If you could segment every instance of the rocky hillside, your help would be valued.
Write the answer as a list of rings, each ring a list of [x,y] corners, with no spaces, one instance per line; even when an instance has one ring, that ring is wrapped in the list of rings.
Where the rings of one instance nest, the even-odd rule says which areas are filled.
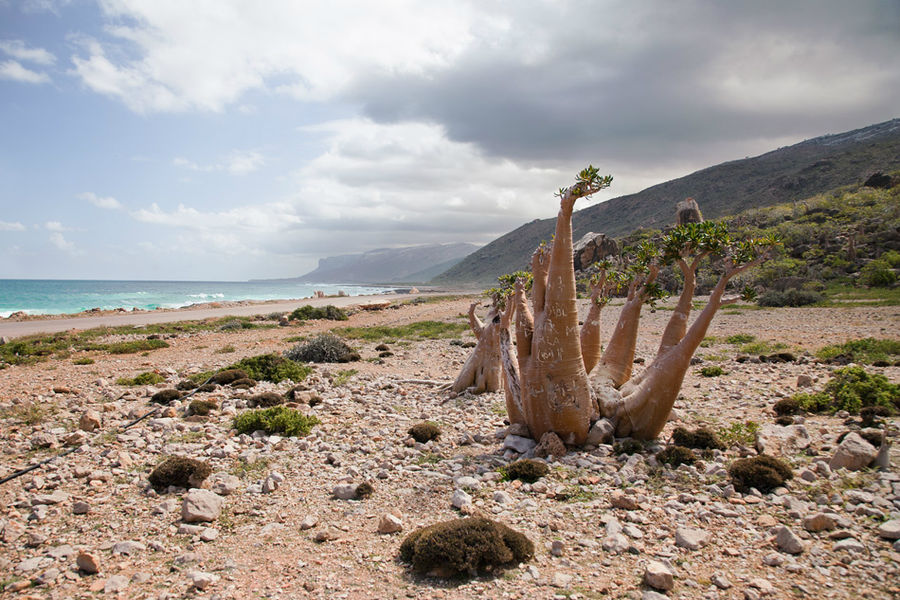
[[[477,249],[477,245],[462,243],[422,245],[402,248],[382,248],[359,254],[350,254],[324,258],[320,259],[318,268],[298,278],[300,282],[321,283],[416,283],[427,281],[437,274],[450,268]]]
[[[691,196],[699,202],[705,218],[714,219],[739,213],[744,210],[800,200],[840,186],[861,182],[875,171],[887,172],[900,168],[900,118],[846,133],[818,137],[755,157],[723,163],[633,194],[617,198],[576,212],[573,218],[575,240],[591,230],[614,237],[627,234],[638,228],[660,228],[673,222],[675,202]],[[480,285],[492,284],[498,275],[525,267],[529,256],[540,242],[552,236],[555,218],[530,222],[488,244],[436,278],[435,283],[468,283]]]

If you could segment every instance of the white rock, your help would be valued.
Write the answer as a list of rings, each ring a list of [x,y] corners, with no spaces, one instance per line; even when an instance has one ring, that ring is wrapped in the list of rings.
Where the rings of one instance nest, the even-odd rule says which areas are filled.
[[[318,522],[318,518],[314,515],[308,515],[300,522],[300,530],[307,530],[312,528],[316,526]]]
[[[386,513],[380,517],[378,527],[378,533],[385,534],[389,534],[399,532],[403,530],[402,520],[394,514]]]
[[[509,494],[501,490],[497,490],[493,495],[493,499],[495,503],[502,504],[509,504],[514,502],[513,498]]]
[[[586,445],[590,445],[597,446],[601,444],[612,444],[613,438],[615,428],[609,420],[601,418],[592,425],[585,442]]]
[[[667,566],[659,561],[652,560],[645,566],[644,577],[644,582],[648,585],[656,589],[666,591],[671,590],[674,586],[674,576]]]
[[[215,493],[224,496],[231,495],[239,489],[240,485],[240,480],[235,476],[224,472],[220,472],[212,475],[209,481],[210,483],[210,489]]]
[[[614,533],[616,534],[607,535],[602,541],[602,547],[605,551],[617,554],[627,551],[630,546],[630,543],[627,537],[620,533]]]
[[[900,519],[895,519],[882,523],[878,528],[878,535],[883,538],[890,540],[896,540],[900,539]]]
[[[763,424],[757,433],[756,440],[756,449],[760,454],[764,453],[773,456],[779,456],[791,454],[809,447],[810,443],[810,437],[804,425],[797,425],[781,426],[774,424]]]
[[[835,551],[845,551],[854,554],[864,554],[866,551],[866,547],[858,540],[852,537],[848,537],[839,541],[834,544],[833,549]]]
[[[219,576],[213,574],[195,570],[188,571],[187,576],[190,580],[193,587],[199,590],[203,590],[219,580]]]
[[[842,441],[835,452],[829,463],[831,469],[845,468],[849,470],[860,470],[867,467],[877,456],[878,450],[855,432],[850,432]]]
[[[130,556],[146,549],[145,545],[139,542],[131,540],[126,540],[114,544],[112,548],[112,553],[115,554]]]
[[[208,522],[216,520],[220,514],[224,503],[224,499],[216,494],[208,490],[193,488],[184,497],[182,507],[182,518],[186,523],[199,522]]]
[[[536,447],[537,443],[532,439],[515,435],[507,435],[503,444],[503,449],[510,449],[521,454],[523,454]]]
[[[461,509],[465,506],[472,505],[472,499],[470,495],[461,489],[456,489],[453,493],[451,497],[451,505],[457,509]]]
[[[697,550],[707,545],[709,542],[710,535],[705,531],[698,529],[681,527],[676,530],[675,538],[676,542],[676,546],[685,548],[691,550]]]
[[[351,483],[347,483],[345,484],[338,484],[333,489],[333,494],[336,498],[345,500],[356,498],[356,485]]]
[[[121,575],[113,575],[107,579],[103,589],[104,593],[115,593],[124,590],[128,585],[130,581],[128,577]]]

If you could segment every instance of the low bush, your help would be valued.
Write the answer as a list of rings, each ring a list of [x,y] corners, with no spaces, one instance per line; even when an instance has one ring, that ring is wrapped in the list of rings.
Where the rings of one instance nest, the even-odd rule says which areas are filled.
[[[682,464],[686,464],[690,465],[696,463],[696,456],[690,448],[678,445],[669,446],[658,452],[655,456],[660,463],[669,465],[673,467],[677,467]]]
[[[198,383],[202,383],[208,379],[210,383],[222,385],[228,385],[238,380],[248,378],[248,374],[244,370],[238,369],[230,368],[211,375],[201,374],[201,377],[194,381]]]
[[[263,407],[268,407],[277,406],[285,403],[286,398],[278,393],[272,392],[266,392],[255,395],[248,399],[247,404],[250,408]]]
[[[361,339],[374,342],[389,342],[399,339],[419,340],[447,338],[456,337],[468,329],[468,325],[460,323],[449,323],[437,321],[421,321],[398,327],[379,326],[369,327],[347,327],[336,330],[340,335],[353,339]]]
[[[825,297],[821,294],[812,290],[805,290],[792,288],[783,291],[769,290],[760,295],[757,301],[757,305],[765,307],[797,307],[809,305],[824,301]]]
[[[505,480],[520,480],[529,483],[533,483],[549,473],[549,466],[543,462],[531,459],[523,459],[514,462],[506,466],[502,471]]]
[[[164,382],[165,378],[160,374],[151,371],[142,373],[132,378],[120,378],[116,380],[116,384],[122,386],[129,386],[152,385]]]
[[[869,262],[861,268],[859,279],[860,283],[868,287],[892,287],[897,281],[897,274],[893,271],[889,262],[883,259],[877,259]]]
[[[777,425],[784,426],[788,426],[794,424],[794,417],[789,415],[783,415],[776,417],[775,422]]]
[[[243,377],[233,379],[252,378],[258,381],[269,381],[275,383],[290,379],[295,382],[301,382],[312,372],[312,368],[300,364],[294,360],[275,354],[271,353],[245,358],[230,366],[229,369],[237,369],[244,372]]]
[[[151,485],[157,492],[164,491],[170,486],[185,488],[200,487],[205,479],[211,474],[211,468],[207,463],[197,460],[181,456],[170,456],[152,470],[148,478]]]
[[[297,410],[281,406],[246,411],[234,417],[233,426],[239,433],[248,434],[261,429],[268,434],[282,434],[286,436],[294,436],[301,437],[307,435],[312,427],[320,423],[319,419],[314,416],[306,416]]]
[[[374,488],[370,483],[366,482],[362,482],[356,486],[355,491],[355,499],[364,499],[368,498],[372,496],[374,492]]]
[[[400,555],[403,560],[412,564],[413,569],[420,573],[432,573],[442,576],[475,576],[481,570],[514,566],[534,557],[534,545],[527,537],[503,524],[481,517],[473,517],[442,522],[413,531],[405,538],[400,547]]]
[[[614,454],[626,454],[631,455],[643,451],[644,447],[643,443],[632,438],[627,438],[619,442],[615,443],[613,447]]]
[[[341,339],[333,334],[325,333],[305,342],[298,344],[293,348],[285,352],[285,356],[293,361],[321,363],[343,363],[360,360],[360,356]]]
[[[724,449],[725,446],[714,432],[705,428],[699,428],[692,431],[682,427],[678,427],[673,432],[672,439],[675,446],[680,446],[692,449]]]
[[[190,402],[187,411],[188,415],[192,415],[205,416],[209,415],[212,410],[217,408],[217,404],[213,401],[200,399],[195,399]]]
[[[891,408],[884,406],[866,406],[859,410],[861,419],[864,426],[872,426],[879,417],[887,417],[892,416],[894,412]]]
[[[85,358],[80,358],[73,360],[73,364],[76,365],[90,365],[95,363],[95,361],[91,358],[83,357]]]
[[[716,377],[725,374],[724,368],[716,365],[708,365],[700,368],[700,374],[704,377]]]
[[[759,424],[754,421],[748,421],[743,423],[739,422],[733,423],[726,427],[720,428],[717,434],[720,440],[728,447],[737,444],[746,446],[754,444],[758,432],[760,428]]]
[[[868,373],[860,366],[850,366],[836,370],[822,392],[797,394],[793,397],[805,411],[819,413],[832,413],[843,410],[851,414],[858,414],[863,406],[881,406],[891,409],[900,407],[900,385],[892,384],[884,375]]]
[[[439,427],[435,424],[430,422],[422,422],[414,425],[408,430],[408,434],[414,438],[416,442],[423,443],[436,439],[440,436],[441,432]]]
[[[752,487],[763,493],[768,493],[783,485],[785,481],[793,477],[792,469],[784,462],[768,455],[760,455],[755,457],[736,460],[729,466],[728,471],[735,489],[742,493],[748,493]]]
[[[869,364],[880,362],[894,362],[900,359],[900,340],[894,339],[877,339],[869,338],[850,340],[842,344],[825,346],[816,352],[816,357],[826,362]]]
[[[164,405],[181,398],[182,393],[175,389],[170,388],[159,391],[153,394],[150,401],[153,403]]]
[[[800,403],[796,397],[792,397],[788,398],[784,398],[776,402],[773,406],[773,411],[779,416],[801,414],[802,410]]]
[[[753,342],[756,340],[755,336],[748,334],[735,334],[726,338],[726,342],[733,345],[741,345]]]
[[[348,320],[347,313],[343,310],[332,305],[328,305],[323,307],[314,307],[310,305],[305,305],[294,310],[289,316],[289,320],[319,320],[323,319],[327,320],[344,321]]]

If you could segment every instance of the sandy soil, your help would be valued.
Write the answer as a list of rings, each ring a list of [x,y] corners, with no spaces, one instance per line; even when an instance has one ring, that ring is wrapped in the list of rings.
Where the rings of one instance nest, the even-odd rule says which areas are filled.
[[[304,383],[322,403],[298,408],[322,421],[307,438],[239,437],[230,426],[234,415],[244,410],[249,393],[287,390],[291,385],[262,383],[247,394],[224,387],[199,396],[220,406],[207,419],[185,418],[183,402],[123,432],[118,428],[151,409],[149,395],[191,373],[222,367],[243,357],[289,349],[296,338],[339,326],[394,326],[431,319],[463,323],[469,298],[355,313],[347,323],[315,322],[270,329],[187,334],[165,339],[172,346],[141,355],[110,356],[97,352],[0,370],[0,420],[3,475],[75,444],[76,452],[0,487],[0,577],[9,597],[88,598],[99,592],[131,598],[629,598],[654,597],[642,582],[649,560],[660,561],[675,575],[670,598],[888,598],[900,595],[900,554],[877,530],[883,521],[900,518],[900,482],[896,443],[892,473],[828,473],[816,462],[829,459],[845,426],[843,418],[815,415],[804,419],[810,449],[786,453],[796,476],[786,487],[764,496],[728,493],[724,467],[745,451],[739,445],[696,466],[672,471],[655,466],[651,448],[626,461],[607,446],[573,450],[551,465],[551,473],[534,485],[500,481],[496,470],[516,456],[502,447],[505,429],[502,393],[452,398],[423,381],[450,381],[470,351],[446,340],[389,340],[392,355],[378,360],[377,342],[354,341],[364,360],[345,365],[319,365]],[[833,369],[806,356],[823,345],[863,337],[898,337],[900,314],[898,307],[725,311],[712,323],[710,344],[697,352],[704,364],[720,364],[727,374],[709,379],[691,369],[663,439],[678,425],[726,428],[752,421],[769,426],[773,402],[797,391],[798,376],[807,374],[820,389]],[[536,559],[496,575],[449,582],[414,574],[396,557],[402,537],[416,527],[460,516],[450,501],[456,489],[465,489],[473,503],[463,511],[486,514],[526,534],[536,545]],[[163,457],[176,454],[207,460],[215,473],[234,475],[237,483],[217,519],[192,526],[182,521],[183,490],[159,494],[148,487],[147,474]],[[787,345],[800,360],[781,364],[734,361],[740,351],[724,339],[738,332]],[[670,311],[660,310],[643,315],[637,359],[650,359]],[[441,438],[423,445],[409,442],[407,428],[425,418],[441,426]],[[166,385],[131,388],[115,385],[116,379],[152,370],[166,377]],[[334,498],[335,485],[368,481],[375,493],[365,501]],[[800,554],[785,553],[774,539],[781,526],[791,529],[803,546]],[[836,515],[835,528],[808,532],[803,518],[819,513]],[[684,528],[701,531],[704,541],[692,550],[675,541]],[[377,533],[387,512],[401,516],[402,533]],[[91,410],[100,415],[100,430],[79,433],[79,419]],[[99,574],[88,574],[76,568],[79,551],[99,561]],[[613,492],[623,492],[636,506],[632,511],[611,506]],[[612,305],[603,314],[604,340],[613,328],[618,308]],[[900,382],[900,367],[871,368]],[[96,362],[75,366],[72,360],[88,356]]]

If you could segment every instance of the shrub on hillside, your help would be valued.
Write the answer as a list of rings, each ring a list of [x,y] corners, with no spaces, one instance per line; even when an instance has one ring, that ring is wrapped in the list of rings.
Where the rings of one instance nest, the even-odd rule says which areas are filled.
[[[332,334],[325,333],[305,342],[298,344],[293,348],[285,352],[285,356],[293,361],[323,363],[342,363],[360,360],[360,356],[340,338]]]
[[[802,409],[811,412],[820,412],[832,413],[843,410],[851,414],[857,414],[863,406],[880,406],[888,408],[900,408],[900,385],[891,383],[884,375],[868,373],[860,366],[850,366],[836,370],[822,392],[797,394],[792,397],[798,401]]]
[[[817,292],[810,290],[804,290],[792,288],[784,291],[769,290],[760,295],[757,301],[758,306],[771,307],[795,307],[804,306],[817,303],[824,300],[824,296]]]
[[[533,483],[549,473],[549,467],[543,462],[532,459],[523,459],[514,462],[505,467],[503,471],[504,479],[509,480],[520,480],[529,483]]]
[[[893,271],[889,262],[884,259],[877,259],[869,262],[861,269],[859,279],[860,283],[868,287],[890,287],[896,283],[897,279],[897,274]]]
[[[306,305],[296,309],[289,314],[289,320],[314,320],[323,319],[341,321],[349,320],[345,311],[332,305],[328,305],[323,307],[314,307],[310,305]]]
[[[260,381],[268,381],[276,383],[289,379],[295,382],[303,381],[312,371],[310,367],[300,364],[294,360],[276,354],[270,353],[246,358],[230,366],[229,369],[237,369],[245,372],[243,377],[234,379],[250,378]]]
[[[260,429],[268,434],[282,434],[286,436],[296,436],[301,437],[307,435],[312,427],[320,423],[319,419],[314,416],[306,416],[297,410],[281,406],[277,406],[269,408],[245,411],[234,418],[233,426],[240,433],[249,434]]]
[[[157,466],[150,474],[148,480],[156,491],[164,491],[170,486],[186,488],[195,487],[200,487],[205,479],[211,474],[211,468],[207,463],[197,460],[181,456],[170,456]]]
[[[789,465],[778,459],[767,455],[760,455],[755,457],[736,460],[729,466],[728,471],[735,489],[742,493],[748,493],[752,487],[763,493],[768,493],[783,485],[785,481],[793,477],[793,472]]]

